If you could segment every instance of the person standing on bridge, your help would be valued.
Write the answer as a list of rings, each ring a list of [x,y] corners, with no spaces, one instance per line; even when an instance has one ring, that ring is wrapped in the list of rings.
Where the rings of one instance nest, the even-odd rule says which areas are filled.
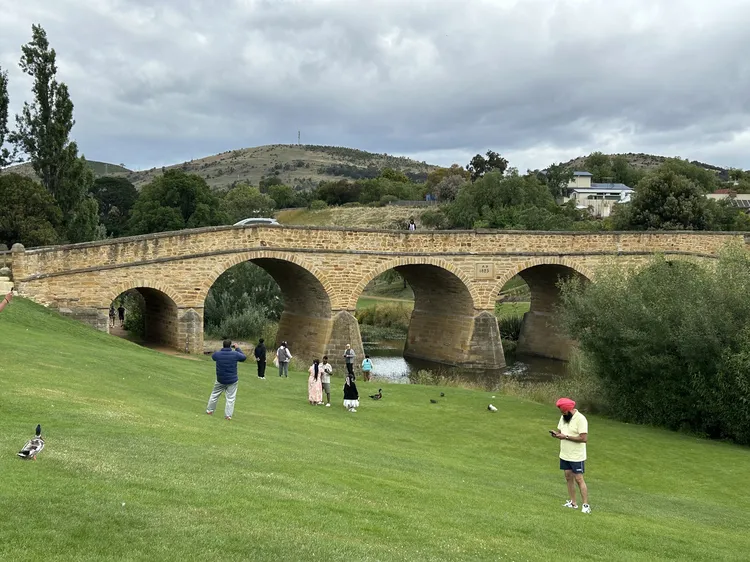
[[[212,355],[212,359],[216,362],[216,381],[208,402],[206,413],[211,416],[216,408],[218,400],[221,394],[225,392],[225,419],[231,420],[233,413],[236,396],[238,381],[237,363],[246,361],[246,357],[244,353],[229,340],[223,340],[223,348]]]
[[[259,341],[259,342],[254,351],[254,355],[257,363],[257,375],[260,380],[265,380],[266,359],[267,353],[263,337]]]
[[[586,458],[586,447],[588,431],[588,425],[586,417],[575,408],[575,402],[569,398],[561,398],[555,403],[561,413],[557,432],[550,432],[552,436],[560,440],[560,468],[564,472],[570,499],[563,506],[568,508],[577,509],[576,494],[576,483],[580,491],[582,502],[582,513],[592,513],[588,500],[588,492],[584,477],[584,465]]]

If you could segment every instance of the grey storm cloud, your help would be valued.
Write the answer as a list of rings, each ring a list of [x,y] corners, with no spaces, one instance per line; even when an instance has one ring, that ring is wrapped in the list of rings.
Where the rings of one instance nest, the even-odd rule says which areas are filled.
[[[29,40],[31,23],[42,23],[58,56],[59,78],[68,84],[76,107],[73,135],[88,158],[125,163],[134,168],[173,163],[234,148],[263,144],[295,142],[298,129],[306,143],[345,145],[373,151],[412,155],[438,164],[465,163],[473,153],[496,149],[521,169],[539,167],[596,150],[649,152],[700,159],[722,165],[750,168],[746,155],[750,146],[750,33],[750,3],[745,0],[307,0],[152,0],[0,0],[0,65],[10,73],[12,110],[18,111],[31,83],[17,68],[21,45]]]

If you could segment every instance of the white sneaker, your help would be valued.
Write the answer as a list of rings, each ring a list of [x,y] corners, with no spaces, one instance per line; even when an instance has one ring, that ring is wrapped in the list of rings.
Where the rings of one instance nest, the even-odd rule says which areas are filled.
[[[332,405],[330,403],[326,403],[326,407],[330,407]]]
[[[591,509],[589,504],[583,504],[582,507],[582,513],[585,513],[589,514],[591,513]]]
[[[573,500],[568,500],[564,505],[563,503],[563,507],[575,509],[578,509],[578,506],[571,501]]]
[[[351,411],[349,412],[355,413],[357,410],[353,408],[349,410]]]

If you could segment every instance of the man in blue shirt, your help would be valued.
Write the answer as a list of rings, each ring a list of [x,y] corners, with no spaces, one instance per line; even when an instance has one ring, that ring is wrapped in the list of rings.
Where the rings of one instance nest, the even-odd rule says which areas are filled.
[[[232,344],[231,340],[223,340],[223,348],[212,355],[212,359],[216,362],[216,381],[208,403],[206,412],[209,416],[213,414],[220,396],[224,391],[226,400],[225,411],[225,419],[231,420],[235,403],[238,380],[237,367],[237,363],[246,361],[246,357],[239,348]]]

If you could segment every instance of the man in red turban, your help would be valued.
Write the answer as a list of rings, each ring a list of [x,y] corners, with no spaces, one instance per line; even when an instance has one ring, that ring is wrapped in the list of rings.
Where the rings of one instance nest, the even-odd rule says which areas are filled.
[[[575,407],[575,402],[569,398],[561,398],[555,403],[562,415],[558,423],[558,432],[553,432],[553,436],[560,440],[560,469],[564,471],[570,499],[563,506],[568,508],[577,509],[576,494],[576,483],[580,491],[582,502],[582,513],[592,513],[588,500],[588,492],[584,477],[584,465],[586,458],[586,447],[588,431],[587,419]]]

